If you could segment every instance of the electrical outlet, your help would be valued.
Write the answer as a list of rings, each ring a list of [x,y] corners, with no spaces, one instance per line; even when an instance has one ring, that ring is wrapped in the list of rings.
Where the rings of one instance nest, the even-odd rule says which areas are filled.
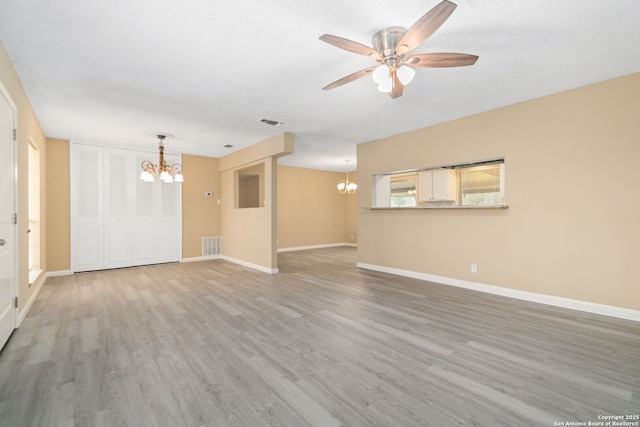
[[[478,264],[471,264],[471,272],[473,273],[477,273],[478,270],[477,265]]]

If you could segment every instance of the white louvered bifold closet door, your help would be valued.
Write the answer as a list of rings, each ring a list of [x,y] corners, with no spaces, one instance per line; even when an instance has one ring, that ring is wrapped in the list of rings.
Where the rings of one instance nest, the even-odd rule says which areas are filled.
[[[158,251],[157,256],[158,262],[170,262],[179,258],[181,253],[180,241],[181,242],[181,184],[174,183],[170,184],[157,182],[160,193],[158,198],[159,202],[157,221],[159,222],[158,230],[162,230],[162,241],[156,245]],[[166,154],[165,159],[168,163],[176,163],[180,162],[180,157]]]
[[[132,232],[134,236],[133,249],[134,265],[141,265],[150,264],[154,263],[157,257],[156,248],[156,238],[153,233],[156,228],[154,212],[158,212],[154,205],[154,201],[158,198],[156,194],[160,183],[156,182],[151,183],[137,179],[135,184],[134,219],[134,227]],[[142,161],[149,158],[148,153],[137,153],[136,158],[136,165],[140,165]]]
[[[104,149],[104,156],[105,179],[104,186],[104,268],[119,268],[131,265],[130,235],[131,231],[131,217],[130,210],[131,192],[130,188],[131,176],[129,171],[135,168],[128,152],[122,150]]]
[[[140,152],[72,142],[72,220],[74,224],[72,234],[72,270],[76,272],[180,261],[181,254],[181,183],[165,184],[156,179],[154,183],[144,182],[139,179],[141,161],[147,159],[156,160],[157,153]],[[166,155],[167,162],[179,162],[181,157],[174,155]]]
[[[71,213],[72,227],[72,262],[74,271],[82,271],[99,270],[104,268],[103,241],[104,228],[103,205],[103,151],[102,147],[86,145],[75,145],[72,150],[71,175],[71,193],[72,209]]]

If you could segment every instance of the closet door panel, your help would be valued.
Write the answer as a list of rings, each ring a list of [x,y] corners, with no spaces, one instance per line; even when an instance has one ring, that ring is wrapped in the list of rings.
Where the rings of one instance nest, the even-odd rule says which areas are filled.
[[[72,208],[73,258],[72,267],[74,271],[85,271],[104,269],[103,212],[103,148],[89,145],[74,145],[73,155],[71,184]]]
[[[123,150],[105,149],[104,156],[104,164],[106,175],[104,197],[105,195],[104,229],[105,229],[104,264],[105,268],[116,268],[130,266],[132,261],[130,240],[131,220],[131,208],[132,192],[130,188],[132,180],[133,162],[130,153]]]
[[[180,184],[172,183],[173,184],[159,183],[160,195],[157,221],[161,230],[163,230],[161,241],[158,246],[158,260],[161,262],[167,262],[178,261],[180,257],[180,238],[179,231],[180,223],[179,219],[180,215],[179,208]]]
[[[133,251],[133,265],[142,265],[155,263],[157,256],[156,245],[157,235],[162,232],[156,227],[154,215],[156,211],[155,202],[157,198],[158,186],[159,182],[147,182],[137,179],[134,186],[135,190],[133,224],[132,234],[131,232]],[[149,158],[149,154],[139,153],[136,156],[136,164],[138,165],[144,160]]]
[[[104,269],[102,245],[102,228],[99,224],[88,222],[77,222],[75,235],[79,237],[75,243],[75,272],[99,270]]]
[[[158,234],[151,218],[138,221],[133,236],[133,240],[132,244],[133,248],[133,260],[132,265],[143,265],[152,264],[157,262],[156,250],[154,234]]]

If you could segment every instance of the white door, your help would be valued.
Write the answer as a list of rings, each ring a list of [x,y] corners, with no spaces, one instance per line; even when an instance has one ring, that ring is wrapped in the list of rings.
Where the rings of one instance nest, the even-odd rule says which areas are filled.
[[[133,239],[133,257],[132,261],[133,265],[142,265],[155,263],[157,258],[157,246],[156,237],[159,233],[156,224],[154,212],[158,209],[154,206],[154,202],[157,198],[158,182],[145,182],[139,179],[139,166],[142,161],[150,158],[149,153],[137,153],[135,161],[136,168],[131,171],[134,175],[131,179],[135,184],[135,196],[132,237]]]
[[[103,205],[103,151],[102,147],[87,145],[74,145],[72,152],[71,177],[72,220],[73,256],[72,268],[74,272],[100,270],[104,268]]]
[[[126,267],[131,265],[130,245],[131,233],[130,207],[131,203],[129,171],[137,172],[136,166],[129,161],[131,157],[127,150],[104,149],[104,166],[105,176],[109,178],[104,181],[104,269]]]
[[[156,244],[158,248],[157,259],[158,262],[168,262],[179,261],[181,254],[181,184],[157,182],[160,192],[160,197],[158,198],[159,206],[157,210],[156,221],[159,222],[158,229],[163,231],[161,239],[157,239]],[[179,156],[165,155],[165,160],[169,163],[176,163],[180,162]]]
[[[4,92],[4,88],[0,84],[0,348],[2,348],[15,328],[16,322],[16,310],[14,301],[16,289],[16,246],[15,241],[16,227],[14,219],[15,211],[15,156],[14,152],[15,106]]]

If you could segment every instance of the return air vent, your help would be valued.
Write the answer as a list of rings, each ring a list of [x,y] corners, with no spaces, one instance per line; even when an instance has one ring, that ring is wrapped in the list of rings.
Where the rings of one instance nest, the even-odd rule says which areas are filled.
[[[266,119],[260,119],[259,122],[267,124],[273,126],[279,126],[284,124],[284,123],[272,120]]]
[[[212,256],[221,254],[221,237],[202,237],[202,256]]]

